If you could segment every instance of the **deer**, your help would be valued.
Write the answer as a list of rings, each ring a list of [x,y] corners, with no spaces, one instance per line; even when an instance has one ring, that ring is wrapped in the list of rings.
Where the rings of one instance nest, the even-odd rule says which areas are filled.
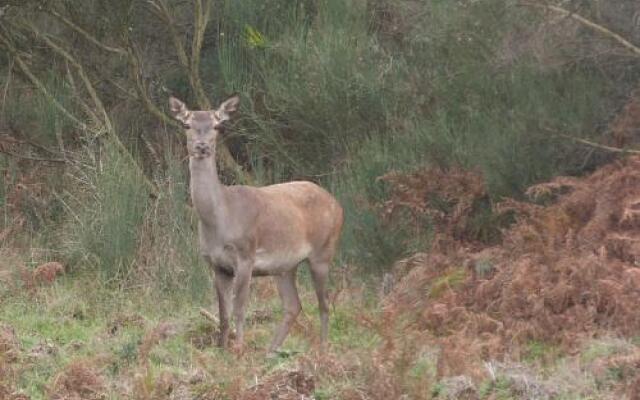
[[[259,187],[243,185],[225,185],[221,183],[216,166],[216,141],[225,124],[239,107],[240,99],[237,94],[225,100],[216,110],[190,111],[183,101],[171,96],[169,102],[171,115],[184,126],[189,157],[190,195],[198,220],[198,242],[200,252],[213,274],[219,312],[219,327],[218,346],[228,348],[231,312],[236,331],[233,351],[242,352],[244,344],[244,320],[252,277],[269,276],[274,277],[284,313],[268,349],[268,354],[275,354],[283,343],[302,308],[297,289],[296,276],[298,267],[304,260],[308,261],[314,288],[317,296],[320,321],[320,342],[322,350],[327,343],[329,321],[328,284],[330,265],[337,249],[344,219],[343,209],[334,196],[316,184],[308,181],[294,181]]]

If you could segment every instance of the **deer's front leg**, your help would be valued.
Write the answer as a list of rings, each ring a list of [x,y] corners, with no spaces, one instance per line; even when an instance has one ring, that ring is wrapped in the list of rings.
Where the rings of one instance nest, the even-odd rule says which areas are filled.
[[[229,322],[231,311],[231,307],[230,296],[233,283],[233,275],[226,271],[220,268],[214,268],[215,278],[214,276],[215,283],[215,287],[218,300],[220,325],[220,334],[218,342],[218,346],[225,348],[227,347],[229,338],[230,326]]]
[[[233,308],[234,320],[236,328],[236,344],[237,350],[241,350],[243,346],[243,329],[246,305],[249,295],[250,283],[252,272],[252,263],[245,260],[239,262],[235,272],[235,276],[233,284],[234,299],[233,300]]]

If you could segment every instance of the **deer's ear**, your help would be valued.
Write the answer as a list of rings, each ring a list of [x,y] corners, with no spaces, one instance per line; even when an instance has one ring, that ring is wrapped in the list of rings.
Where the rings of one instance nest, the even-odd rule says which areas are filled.
[[[183,123],[184,125],[187,121],[190,116],[190,112],[187,108],[184,102],[174,97],[170,97],[169,102],[172,115],[175,119]]]
[[[224,101],[214,113],[216,118],[219,122],[223,122],[229,120],[232,113],[237,111],[239,105],[240,99],[238,95],[235,95]]]

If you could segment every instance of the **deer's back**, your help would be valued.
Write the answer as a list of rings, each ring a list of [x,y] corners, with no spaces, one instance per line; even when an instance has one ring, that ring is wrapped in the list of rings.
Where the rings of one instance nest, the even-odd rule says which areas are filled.
[[[343,220],[343,211],[336,199],[324,189],[314,183],[303,181],[296,181],[262,187],[254,187],[240,186],[233,189],[244,201],[238,206],[255,208],[252,212],[245,210],[255,217],[254,224],[257,241],[257,248],[256,253],[283,254],[284,258],[296,259],[301,258],[298,262],[329,243],[333,237],[339,235]]]

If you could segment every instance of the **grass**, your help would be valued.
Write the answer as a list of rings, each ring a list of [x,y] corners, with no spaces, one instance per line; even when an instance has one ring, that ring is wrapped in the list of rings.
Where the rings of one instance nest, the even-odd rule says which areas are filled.
[[[0,310],[0,320],[13,328],[20,343],[21,356],[19,364],[22,376],[16,387],[34,400],[47,398],[47,390],[65,367],[79,360],[89,360],[102,371],[102,375],[109,383],[107,398],[120,398],[128,394],[118,392],[120,384],[131,384],[131,377],[141,371],[141,347],[160,324],[171,325],[170,333],[151,348],[148,358],[148,385],[155,386],[164,372],[185,378],[202,369],[207,373],[207,383],[222,389],[236,385],[239,378],[246,385],[252,382],[256,375],[263,376],[279,371],[294,368],[300,356],[311,351],[312,347],[309,338],[316,341],[319,328],[316,313],[315,294],[311,287],[305,287],[302,295],[305,313],[300,319],[302,325],[294,327],[283,349],[283,356],[275,359],[266,359],[264,352],[280,314],[272,311],[280,308],[273,289],[269,297],[257,299],[254,291],[250,303],[247,339],[248,353],[241,360],[209,344],[203,347],[198,340],[211,333],[208,322],[197,312],[201,305],[186,298],[158,298],[145,296],[135,291],[126,291],[96,284],[89,276],[62,279],[50,287],[41,288],[32,298],[26,294],[2,298],[3,306]],[[375,335],[356,323],[355,315],[363,310],[349,303],[334,308],[330,334],[332,345],[332,353],[370,351],[376,344]],[[265,320],[251,321],[251,315],[266,310],[270,313]],[[318,387],[319,391],[331,392],[331,388]]]
[[[265,350],[281,315],[280,304],[272,282],[264,278],[254,280],[247,316],[247,350],[241,358],[212,345],[213,326],[198,311],[200,307],[213,308],[211,289],[206,303],[175,292],[160,293],[139,288],[115,288],[96,279],[97,270],[63,276],[50,286],[40,286],[35,292],[20,291],[19,282],[0,292],[2,328],[10,325],[20,346],[17,362],[4,364],[0,344],[0,369],[7,365],[20,374],[10,385],[33,400],[47,399],[64,389],[59,382],[73,382],[77,385],[97,374],[101,397],[108,399],[164,399],[170,391],[188,390],[191,395],[210,396],[215,393],[222,398],[240,398],[248,388],[294,372],[313,375],[315,399],[351,398],[357,392],[371,399],[394,398],[404,393],[415,399],[447,398],[459,388],[450,377],[438,377],[439,349],[428,340],[429,332],[417,336],[385,325],[381,302],[356,281],[344,288],[332,308],[330,326],[330,347],[325,355],[316,354],[319,327],[315,295],[308,276],[302,273],[299,279],[303,311],[278,357],[266,358]],[[629,340],[604,337],[584,342],[578,355],[569,355],[554,344],[532,341],[520,349],[520,362],[487,361],[493,372],[478,371],[483,380],[474,379],[480,399],[526,398],[551,394],[561,399],[605,399],[618,397],[620,385],[629,379],[632,369],[616,360],[623,355],[637,354],[638,346]],[[434,287],[455,285],[461,277],[456,268]],[[0,378],[0,388],[8,383]]]

